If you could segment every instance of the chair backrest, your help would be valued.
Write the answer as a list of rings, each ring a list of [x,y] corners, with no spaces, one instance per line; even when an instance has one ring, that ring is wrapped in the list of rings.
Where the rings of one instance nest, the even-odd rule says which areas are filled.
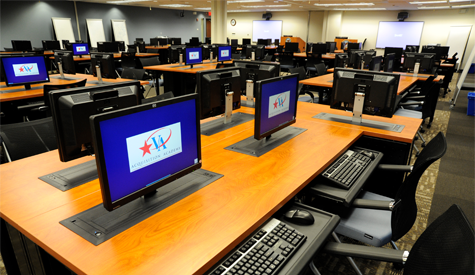
[[[290,68],[289,71],[291,74],[295,73],[299,74],[299,81],[307,78],[306,74],[305,69],[304,67],[297,67],[295,68]]]
[[[160,62],[158,57],[155,56],[153,57],[139,58],[140,63],[142,67],[149,66],[160,65]]]
[[[121,67],[124,68],[134,68],[136,67],[136,63],[135,52],[122,52],[121,55]]]
[[[147,49],[147,53],[159,53],[159,49]]]
[[[53,122],[51,117],[47,117],[47,118],[25,122],[2,125],[0,133],[0,136],[5,146],[11,161],[13,161],[53,150],[57,149],[57,144]]]
[[[140,69],[124,68],[121,75],[121,78],[127,79],[142,80],[144,79],[145,70],[144,69]]]
[[[427,91],[421,91],[421,93],[425,93],[424,103],[421,110],[422,114],[422,119],[424,119],[428,117],[432,117],[434,114],[438,100],[439,92],[439,87],[440,86],[435,83],[431,83],[429,87],[428,86]]]
[[[232,53],[232,59],[234,60],[238,60],[242,58],[241,54],[239,53]]]
[[[264,58],[264,61],[272,61],[273,55],[271,55],[267,54]]]
[[[392,240],[396,241],[406,234],[413,226],[417,216],[417,207],[415,199],[415,195],[418,183],[425,170],[434,162],[441,158],[445,153],[447,149],[447,145],[445,137],[443,133],[439,132],[426,146],[421,152],[414,164],[413,170],[406,178],[399,188],[395,198],[396,201],[400,201],[399,206],[394,209],[392,213],[391,223],[392,231]]]
[[[50,91],[55,90],[66,89],[78,87],[84,87],[86,83],[87,79],[83,79],[83,80],[77,82],[65,84],[54,84],[56,85],[50,84],[46,84],[43,86],[44,94],[44,100],[45,106],[46,106],[50,107],[49,94]]]
[[[317,71],[317,75],[319,76],[322,75],[327,74],[327,70],[325,64],[322,62],[318,63],[317,64],[316,62],[315,67]]]
[[[474,267],[475,250],[474,230],[467,218],[459,206],[454,204],[431,224],[427,228],[420,236],[412,248],[408,258],[404,267],[404,275],[461,274],[475,274]]]

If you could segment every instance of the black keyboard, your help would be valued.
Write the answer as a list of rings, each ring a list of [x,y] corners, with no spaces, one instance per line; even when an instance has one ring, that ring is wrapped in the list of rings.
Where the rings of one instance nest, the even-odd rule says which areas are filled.
[[[351,150],[347,150],[344,154],[339,157],[333,164],[322,173],[323,176],[331,180],[335,184],[342,188],[349,189],[352,185],[358,179],[361,174],[368,166],[372,160],[371,158],[359,152]],[[371,155],[373,153],[367,152]]]
[[[215,275],[219,275],[223,274],[230,275],[273,275],[278,273],[305,241],[307,237],[295,229],[285,223],[271,217],[269,221],[243,242],[227,255],[214,267],[204,274]]]

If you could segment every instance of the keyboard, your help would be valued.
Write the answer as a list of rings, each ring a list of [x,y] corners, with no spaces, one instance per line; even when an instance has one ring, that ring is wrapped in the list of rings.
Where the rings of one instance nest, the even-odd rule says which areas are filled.
[[[272,218],[261,227],[226,256],[216,265],[204,274],[213,275],[272,275],[277,274],[282,268],[286,264],[305,241],[307,237],[282,221]]]
[[[349,189],[358,179],[361,174],[362,174],[372,161],[372,159],[363,153],[372,154],[374,153],[362,150],[361,152],[351,150],[347,150],[344,154],[339,157],[333,164],[322,173],[322,176],[330,180],[335,184],[342,188]]]

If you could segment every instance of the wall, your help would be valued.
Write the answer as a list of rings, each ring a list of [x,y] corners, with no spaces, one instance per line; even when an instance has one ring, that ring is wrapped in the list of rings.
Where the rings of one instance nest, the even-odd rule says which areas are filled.
[[[0,3],[0,35],[1,51],[5,47],[12,48],[11,40],[31,40],[33,47],[42,47],[41,40],[52,40],[54,36],[51,17],[58,17],[71,18],[74,33],[77,38],[77,28],[74,10],[74,3],[69,1],[58,2],[20,1],[2,1]]]

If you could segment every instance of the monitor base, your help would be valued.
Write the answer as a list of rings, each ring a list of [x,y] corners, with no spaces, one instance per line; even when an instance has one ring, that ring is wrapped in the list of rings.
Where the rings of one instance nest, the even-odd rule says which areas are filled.
[[[203,66],[194,66],[192,67],[178,68],[180,70],[187,70],[199,68],[203,68]],[[189,66],[188,64],[187,66]]]
[[[95,159],[87,162],[71,167],[49,174],[40,177],[38,178],[62,191],[66,191],[98,178],[98,174]]]
[[[242,113],[239,112],[232,115],[232,120],[230,123],[224,124],[224,117],[217,119],[201,124],[201,134],[206,136],[210,136],[233,127],[252,120],[253,118],[254,120],[254,115],[250,114]]]
[[[65,80],[75,80],[84,79],[84,77],[72,77],[68,76],[68,77],[65,76],[64,78],[59,75],[58,76],[54,75],[56,76],[50,76],[50,78],[60,79]]]
[[[361,123],[354,122],[351,117],[340,115],[325,113],[322,112],[312,117],[315,118],[325,120],[338,122],[368,127],[378,129],[401,133],[405,126],[403,125],[389,123],[364,119],[362,119]]]
[[[255,108],[255,101],[250,102],[246,100],[241,100],[241,106],[245,107],[254,108]]]
[[[104,82],[94,81],[87,81],[87,84],[103,85],[105,85],[114,84],[111,82],[106,82],[102,81]]]
[[[274,149],[302,133],[306,131],[307,129],[289,126],[272,134],[271,138],[268,141],[267,139],[257,140],[252,136],[236,143],[225,148],[225,149],[245,154],[252,156],[259,157]]]
[[[94,245],[98,245],[152,216],[164,209],[222,177],[223,175],[201,169],[199,169],[176,180],[158,189],[155,193],[145,197],[141,197],[129,203],[110,212],[104,208],[102,204],[97,205],[76,215],[61,221],[60,223]]]

